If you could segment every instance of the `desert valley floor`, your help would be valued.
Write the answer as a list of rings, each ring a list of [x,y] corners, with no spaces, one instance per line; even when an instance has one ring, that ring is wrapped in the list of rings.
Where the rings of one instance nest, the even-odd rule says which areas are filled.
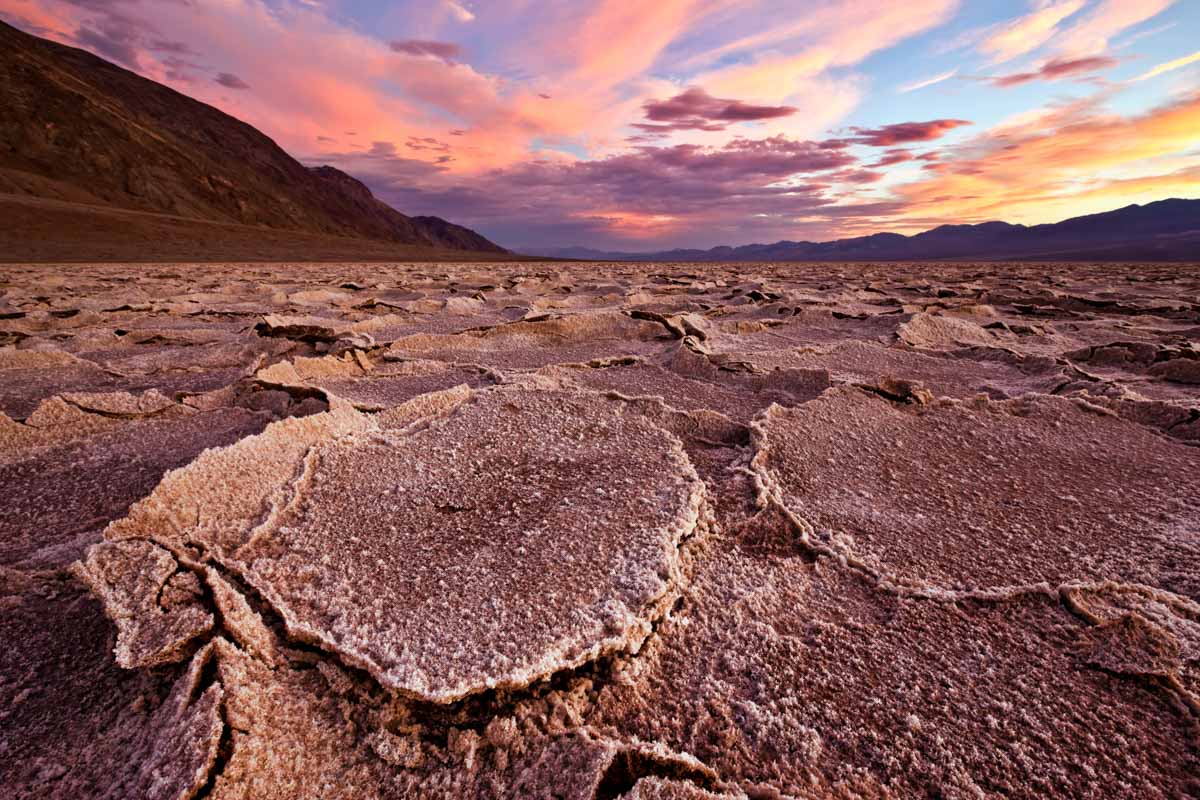
[[[1196,266],[981,264],[840,265],[341,264],[0,265],[0,795],[9,798],[765,798],[1200,797],[1200,272]]]

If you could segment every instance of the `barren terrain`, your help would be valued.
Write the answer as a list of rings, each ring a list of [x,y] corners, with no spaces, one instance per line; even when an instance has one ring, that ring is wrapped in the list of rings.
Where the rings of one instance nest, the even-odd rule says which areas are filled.
[[[1004,797],[1180,798],[1200,795],[1200,267],[1123,264],[320,264],[0,265],[0,796],[15,798],[955,798]]]

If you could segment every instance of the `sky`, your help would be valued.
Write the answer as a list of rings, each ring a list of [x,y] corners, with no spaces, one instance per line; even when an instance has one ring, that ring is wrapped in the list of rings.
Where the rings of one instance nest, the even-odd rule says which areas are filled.
[[[501,244],[518,249],[577,246],[638,251],[787,240],[826,240],[887,230],[910,234],[941,224],[995,220],[1033,224],[1170,197],[1200,197],[1200,0],[592,0],[0,0],[0,18],[32,33],[81,47],[250,122],[307,165],[332,164],[363,180],[377,195],[406,214],[434,214],[474,228]]]

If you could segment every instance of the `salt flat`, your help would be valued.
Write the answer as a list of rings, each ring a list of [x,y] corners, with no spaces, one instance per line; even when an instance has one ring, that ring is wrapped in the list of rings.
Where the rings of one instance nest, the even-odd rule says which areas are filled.
[[[387,263],[2,265],[0,277],[0,794],[20,798],[707,797],[1185,797],[1200,786],[1200,266],[1128,264],[538,264]]]

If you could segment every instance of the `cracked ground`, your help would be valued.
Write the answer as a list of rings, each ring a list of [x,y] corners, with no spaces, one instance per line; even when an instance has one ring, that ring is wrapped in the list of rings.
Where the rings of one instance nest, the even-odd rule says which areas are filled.
[[[355,264],[0,266],[0,797],[24,798],[1174,798],[1200,797],[1200,270],[1140,265],[932,264],[886,265]]]

